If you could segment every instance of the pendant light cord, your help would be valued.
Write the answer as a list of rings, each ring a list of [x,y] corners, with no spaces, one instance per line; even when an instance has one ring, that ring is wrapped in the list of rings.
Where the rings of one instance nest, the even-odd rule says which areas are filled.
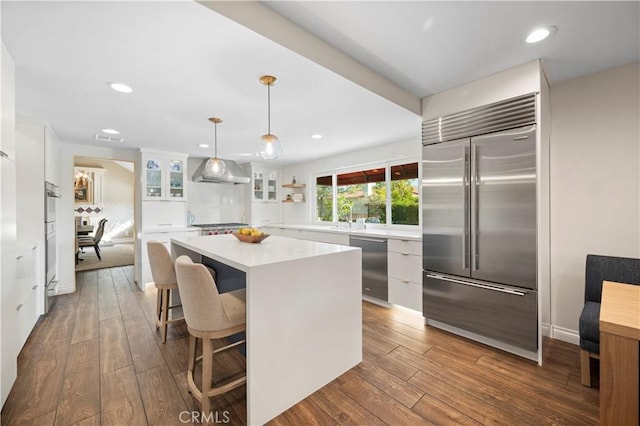
[[[214,158],[218,159],[217,152],[217,123],[213,123],[215,124],[214,129],[215,134],[214,145]]]
[[[270,83],[267,85],[268,89],[268,132],[269,136],[271,134],[270,129],[270,91],[271,83]]]

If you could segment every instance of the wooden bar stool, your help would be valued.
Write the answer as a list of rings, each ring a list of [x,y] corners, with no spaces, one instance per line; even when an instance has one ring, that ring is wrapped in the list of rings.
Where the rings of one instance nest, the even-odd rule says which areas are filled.
[[[147,247],[148,255],[154,284],[157,290],[156,313],[156,328],[161,328],[162,343],[166,343],[167,327],[169,323],[173,323],[184,320],[184,317],[168,319],[169,310],[183,305],[170,306],[171,290],[178,289],[175,270],[172,258],[167,248],[163,243],[155,241],[147,241]]]
[[[196,399],[201,402],[201,412],[208,416],[211,410],[210,398],[230,391],[246,383],[246,374],[228,383],[212,388],[212,379],[214,355],[243,344],[247,340],[242,340],[214,350],[212,340],[224,338],[246,330],[246,293],[244,289],[220,294],[217,288],[213,277],[204,265],[192,262],[188,256],[180,256],[176,261],[175,267],[178,285],[182,301],[185,318],[190,335],[189,350],[189,360],[187,376],[189,390]],[[202,389],[198,388],[193,379],[195,363],[202,360]],[[202,339],[203,356],[195,358],[196,339]]]

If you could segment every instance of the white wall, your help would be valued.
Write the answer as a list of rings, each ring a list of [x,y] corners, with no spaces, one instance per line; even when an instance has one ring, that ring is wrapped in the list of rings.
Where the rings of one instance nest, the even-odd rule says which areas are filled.
[[[195,222],[200,224],[207,223],[242,222],[247,221],[243,217],[245,210],[245,192],[250,185],[248,184],[231,185],[227,184],[217,184],[198,182],[193,182],[191,177],[197,168],[202,162],[203,158],[190,158],[187,162],[187,208],[195,217]]]
[[[315,174],[323,172],[330,172],[341,169],[347,169],[357,166],[372,164],[377,164],[390,161],[403,160],[410,162],[420,161],[421,151],[421,140],[420,129],[416,128],[416,138],[383,145],[373,146],[365,150],[359,150],[322,158],[309,162],[287,166],[282,169],[282,182],[289,183],[295,175],[297,183],[306,184],[305,195],[306,203],[281,203],[283,223],[288,224],[311,224],[314,214],[312,210],[314,205],[313,182]]]
[[[556,337],[577,342],[578,319],[583,306],[584,290],[585,259],[587,253],[631,257],[640,257],[640,183],[639,86],[640,74],[639,65],[635,63],[580,78],[562,82],[551,87],[551,108],[552,120],[551,143],[551,257],[552,321]]]
[[[76,156],[83,157],[101,158],[135,162],[139,151],[131,149],[120,149],[108,147],[71,144],[59,142],[59,160],[58,165],[59,183],[61,194],[57,207],[57,215],[58,267],[57,276],[59,280],[57,294],[71,293],[75,291],[75,222],[73,210],[75,202],[74,195],[74,161]]]
[[[92,223],[97,224],[101,218],[109,219],[105,226],[105,241],[116,240],[134,240],[134,206],[135,174],[111,160],[91,158],[77,157],[75,161],[76,166],[100,168],[104,169],[102,189],[102,205],[105,210],[98,215],[91,214]]]

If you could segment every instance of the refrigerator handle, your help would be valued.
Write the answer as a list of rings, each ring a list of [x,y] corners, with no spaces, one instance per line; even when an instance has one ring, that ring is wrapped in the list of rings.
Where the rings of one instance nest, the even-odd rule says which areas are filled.
[[[473,197],[472,220],[474,221],[472,229],[473,233],[473,246],[472,269],[475,272],[479,266],[479,211],[480,183],[479,160],[479,148],[477,144],[472,144],[473,171],[472,169],[474,190],[473,191]]]
[[[463,181],[463,199],[465,216],[463,220],[462,256],[462,270],[468,270],[468,262],[469,252],[468,248],[469,240],[469,218],[468,214],[469,208],[470,184],[469,165],[470,167],[470,148],[467,143],[464,147]]]
[[[450,278],[440,275],[429,273],[426,274],[426,277],[441,280],[464,285],[483,289],[488,290],[500,292],[518,296],[524,296],[526,293],[522,291],[519,291],[501,287],[471,282]]]

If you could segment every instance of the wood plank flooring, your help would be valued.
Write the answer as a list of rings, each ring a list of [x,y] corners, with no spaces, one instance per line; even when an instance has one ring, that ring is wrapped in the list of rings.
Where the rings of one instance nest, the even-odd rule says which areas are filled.
[[[544,343],[544,367],[539,367],[534,363],[424,325],[421,316],[402,310],[385,308],[363,302],[363,362],[271,421],[270,425],[386,425],[453,424],[555,424],[578,425],[599,424],[598,390],[580,386],[579,352],[576,346],[548,339]],[[180,425],[182,411],[198,410],[199,405],[187,391],[186,373],[188,350],[188,335],[184,324],[169,325],[167,345],[162,345],[154,323],[155,290],[140,292],[133,282],[133,267],[126,266],[78,273],[78,291],[71,295],[59,296],[53,310],[37,323],[18,359],[18,378],[2,410],[1,425]],[[212,408],[218,412],[218,421],[233,424],[246,424],[245,388],[241,387],[228,394],[212,399]],[[225,368],[214,371],[215,382],[242,371],[245,362],[237,352],[224,353]]]

